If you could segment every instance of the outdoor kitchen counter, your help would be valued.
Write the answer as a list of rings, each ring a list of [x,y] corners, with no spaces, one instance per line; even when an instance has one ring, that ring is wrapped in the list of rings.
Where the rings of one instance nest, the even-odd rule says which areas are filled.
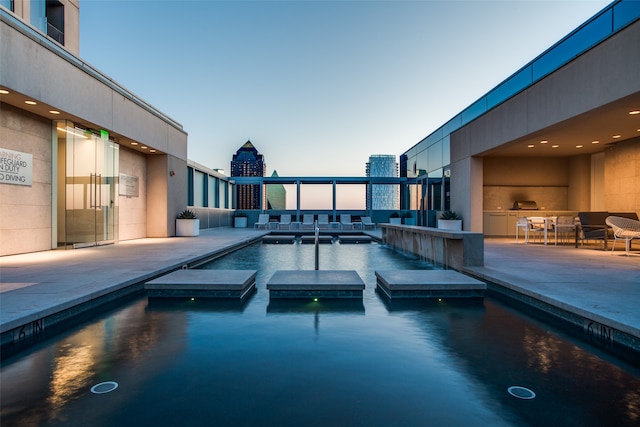
[[[540,216],[544,217],[564,215],[577,215],[577,211],[553,210],[516,210],[505,209],[501,210],[483,210],[483,228],[485,236],[490,237],[515,237],[515,230],[517,218],[521,217]]]

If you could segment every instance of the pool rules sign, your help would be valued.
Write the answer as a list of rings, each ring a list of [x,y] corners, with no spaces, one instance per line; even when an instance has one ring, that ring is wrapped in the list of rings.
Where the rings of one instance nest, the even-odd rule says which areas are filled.
[[[7,149],[0,148],[0,184],[11,184],[27,186],[32,186],[32,181],[33,158],[32,154],[24,153]]]

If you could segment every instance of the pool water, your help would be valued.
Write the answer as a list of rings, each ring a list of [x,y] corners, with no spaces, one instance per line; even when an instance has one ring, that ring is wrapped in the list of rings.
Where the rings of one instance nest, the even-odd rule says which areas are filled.
[[[487,297],[484,301],[457,303],[451,301],[390,304],[375,292],[375,269],[429,269],[430,265],[405,257],[379,245],[321,245],[320,269],[355,269],[367,284],[362,301],[278,301],[269,299],[266,283],[275,270],[314,269],[313,245],[254,245],[203,266],[212,269],[258,269],[257,292],[244,302],[137,298],[118,308],[4,362],[1,368],[1,426],[204,426],[604,426],[637,426],[640,422],[640,381],[638,368],[597,355],[586,346]],[[515,385],[534,391],[534,399],[520,399],[507,391]],[[115,390],[97,394],[90,389],[103,382],[117,382]]]

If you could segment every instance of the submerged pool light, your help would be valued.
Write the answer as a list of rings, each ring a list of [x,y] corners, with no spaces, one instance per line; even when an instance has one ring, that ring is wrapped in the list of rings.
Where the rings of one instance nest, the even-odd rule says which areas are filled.
[[[522,399],[528,400],[536,398],[536,394],[531,390],[527,388],[520,386],[512,386],[508,388],[508,393],[517,398]]]
[[[99,383],[91,387],[91,392],[95,394],[102,394],[111,392],[118,388],[118,382],[108,381],[106,382]]]

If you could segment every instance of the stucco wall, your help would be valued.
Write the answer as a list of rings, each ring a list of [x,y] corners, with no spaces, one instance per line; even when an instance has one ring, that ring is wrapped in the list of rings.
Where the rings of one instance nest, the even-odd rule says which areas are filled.
[[[0,255],[34,252],[51,249],[52,217],[51,210],[52,160],[51,145],[52,131],[51,122],[4,104],[0,103],[0,147],[33,155],[32,186],[0,184]]]
[[[604,173],[605,189],[604,193],[606,210],[611,212],[632,210],[640,214],[640,138],[630,139],[614,145],[605,152],[605,164]]]

